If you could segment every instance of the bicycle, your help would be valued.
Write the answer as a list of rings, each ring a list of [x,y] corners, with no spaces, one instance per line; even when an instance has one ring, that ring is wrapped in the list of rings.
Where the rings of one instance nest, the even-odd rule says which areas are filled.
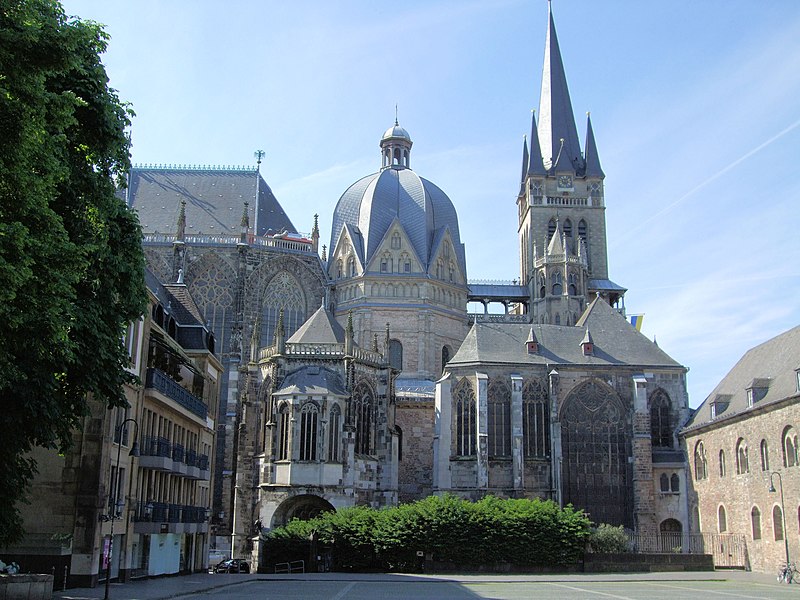
[[[798,572],[794,561],[789,563],[782,563],[777,576],[777,581],[780,583],[785,583],[790,584],[794,581],[800,582],[800,577],[798,577]]]

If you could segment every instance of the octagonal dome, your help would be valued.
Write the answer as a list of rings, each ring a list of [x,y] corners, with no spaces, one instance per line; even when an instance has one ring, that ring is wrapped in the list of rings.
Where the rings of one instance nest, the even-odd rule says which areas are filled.
[[[386,130],[381,139],[384,140],[401,138],[410,142],[412,141],[410,136],[408,132],[395,121],[395,125]]]

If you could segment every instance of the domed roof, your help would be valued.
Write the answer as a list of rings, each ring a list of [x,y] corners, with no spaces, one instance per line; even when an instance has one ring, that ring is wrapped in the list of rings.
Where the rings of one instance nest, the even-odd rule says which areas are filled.
[[[395,139],[399,138],[412,142],[409,134],[402,126],[401,128],[396,120],[394,126],[393,126],[386,130],[381,139],[381,141],[391,139]]]
[[[466,274],[464,250],[460,240],[457,213],[451,201],[443,191],[431,182],[420,177],[410,169],[385,168],[379,172],[367,176],[352,184],[340,198],[334,211],[332,228],[331,249],[335,248],[343,228],[347,225],[361,239],[353,241],[361,245],[361,255],[366,263],[370,261],[395,219],[399,220],[424,266],[429,268],[431,253],[438,244],[445,230],[449,230],[460,269]]]

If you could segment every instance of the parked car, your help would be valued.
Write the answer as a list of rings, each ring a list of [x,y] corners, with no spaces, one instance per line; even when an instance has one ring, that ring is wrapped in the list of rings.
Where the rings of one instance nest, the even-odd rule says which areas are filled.
[[[214,568],[214,573],[249,573],[250,570],[248,562],[242,559],[226,559],[216,565]]]

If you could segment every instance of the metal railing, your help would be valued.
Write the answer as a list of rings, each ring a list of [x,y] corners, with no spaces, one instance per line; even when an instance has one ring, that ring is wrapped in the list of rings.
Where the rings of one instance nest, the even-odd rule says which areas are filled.
[[[143,436],[141,445],[140,454],[142,456],[153,456],[166,458],[170,458],[172,454],[172,449],[170,441],[166,438],[160,437]]]
[[[281,563],[277,563],[274,570],[275,574],[286,573],[286,574],[295,573],[305,573],[305,563],[302,559],[297,561],[287,562]]]
[[[746,543],[745,536],[740,534],[714,534],[708,533],[692,534],[677,532],[663,532],[654,535],[627,533],[630,552],[645,554],[675,553],[692,554],[709,554],[713,556],[715,567],[732,568],[746,568]]]
[[[185,505],[171,504],[162,502],[149,502],[141,501],[136,504],[134,516],[134,521],[143,522],[168,523],[202,523],[206,522],[207,509],[204,507]]]
[[[154,368],[148,368],[146,376],[146,387],[155,389],[176,402],[196,415],[204,419],[207,417],[208,409],[202,400],[185,389],[163,372]]]

